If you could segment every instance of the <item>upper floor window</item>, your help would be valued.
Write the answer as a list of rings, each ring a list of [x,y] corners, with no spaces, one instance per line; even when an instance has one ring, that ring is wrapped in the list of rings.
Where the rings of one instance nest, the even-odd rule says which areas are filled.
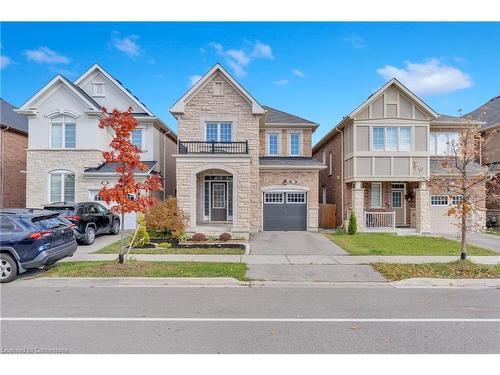
[[[372,134],[372,151],[410,151],[411,147],[411,127],[373,127]]]
[[[232,123],[207,123],[205,132],[206,142],[232,142]]]
[[[278,133],[268,133],[267,136],[267,141],[268,149],[267,151],[268,155],[274,156],[278,156],[279,154],[279,138],[280,134]]]
[[[51,120],[50,129],[50,147],[54,149],[69,148],[76,148],[76,142],[75,119],[66,115],[56,117]]]
[[[51,203],[56,202],[75,202],[75,176],[72,172],[66,171],[54,171],[49,174],[49,199]]]
[[[328,175],[330,175],[330,177],[333,173],[333,153],[331,152],[329,152],[329,164],[328,166],[329,170]]]
[[[131,136],[131,140],[132,144],[142,150],[144,145],[143,142],[143,129],[139,128],[137,129],[132,130]]]
[[[105,84],[102,82],[96,82],[92,83],[92,96],[95,97],[104,97],[105,95]]]
[[[299,133],[290,133],[289,138],[289,150],[290,156],[299,156],[301,152],[300,153],[301,143],[301,134]]]
[[[449,155],[451,151],[451,144],[458,144],[459,140],[459,132],[430,132],[430,150],[431,154],[436,155]]]

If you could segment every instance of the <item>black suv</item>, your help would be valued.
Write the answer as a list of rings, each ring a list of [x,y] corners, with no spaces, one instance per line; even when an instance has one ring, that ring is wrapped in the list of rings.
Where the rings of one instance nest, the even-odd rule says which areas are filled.
[[[1,209],[0,214],[0,282],[4,283],[14,280],[18,274],[30,269],[43,267],[54,263],[61,259],[72,255],[77,249],[77,243],[73,232],[74,224],[65,219],[55,212],[36,209]]]
[[[78,241],[86,245],[90,245],[94,242],[96,234],[108,233],[116,235],[120,230],[120,220],[119,216],[113,213],[99,203],[93,202],[82,202],[80,203],[56,203],[45,206],[44,209],[58,212],[69,221],[75,224],[75,234]]]

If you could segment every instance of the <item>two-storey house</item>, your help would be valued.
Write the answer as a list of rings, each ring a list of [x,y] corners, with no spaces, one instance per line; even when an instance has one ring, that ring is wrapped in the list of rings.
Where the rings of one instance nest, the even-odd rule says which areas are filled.
[[[112,136],[109,131],[98,126],[101,117],[105,115],[103,108],[109,111],[113,109],[125,110],[131,107],[139,124],[132,134],[132,143],[141,149],[141,158],[149,168],[146,172],[139,172],[137,176],[144,177],[151,174],[159,174],[163,177],[164,191],[158,194],[158,199],[175,194],[175,162],[172,156],[175,152],[177,139],[176,134],[170,129],[113,76],[96,64],[73,82],[60,75],[56,76],[16,111],[28,117],[27,183],[26,202],[27,207],[41,207],[48,203],[57,202],[100,201],[99,190],[104,186],[112,186],[117,179],[116,166],[104,163],[102,152],[108,151]],[[128,215],[125,223],[125,227],[135,227],[134,215]]]
[[[451,201],[460,197],[440,193],[432,186],[431,175],[453,177],[442,165],[442,159],[447,153],[450,141],[458,138],[459,128],[467,125],[467,120],[457,117],[440,115],[396,79],[391,79],[346,117],[313,147],[313,156],[327,164],[327,169],[320,172],[319,195],[321,203],[333,203],[337,205],[336,216],[337,223],[345,223],[350,211],[355,213],[359,230],[392,230],[396,227],[407,227],[419,232],[456,232],[455,219],[446,214]],[[476,219],[484,221],[484,217]]]
[[[265,230],[318,230],[318,171],[325,166],[311,156],[311,136],[318,124],[284,112],[262,105],[220,65],[216,64],[171,107],[170,112],[177,118],[179,138],[176,159],[177,181],[177,196],[180,207],[188,217],[188,232],[220,233],[224,231],[243,234]]]

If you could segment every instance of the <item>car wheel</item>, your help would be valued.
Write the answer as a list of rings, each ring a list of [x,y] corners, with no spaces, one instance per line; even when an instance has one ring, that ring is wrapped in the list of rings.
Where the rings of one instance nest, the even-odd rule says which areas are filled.
[[[110,232],[111,234],[116,235],[120,232],[120,222],[119,220],[115,220],[113,224],[112,228]]]
[[[4,283],[12,281],[17,277],[18,268],[16,262],[10,255],[2,253],[0,256],[0,283]]]
[[[86,230],[83,242],[86,245],[91,245],[94,243],[95,239],[95,230],[93,227],[89,226]]]

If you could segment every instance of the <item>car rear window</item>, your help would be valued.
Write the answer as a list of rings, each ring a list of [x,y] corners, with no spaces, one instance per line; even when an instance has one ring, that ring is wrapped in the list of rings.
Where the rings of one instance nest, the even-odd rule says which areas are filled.
[[[56,211],[60,213],[63,216],[69,216],[74,215],[75,211],[75,207],[55,207],[47,206],[49,207],[44,207],[44,209],[52,211]]]
[[[53,216],[55,217],[36,217],[32,219],[33,225],[39,229],[40,230],[46,230],[56,228],[62,226],[67,226],[67,222],[62,218],[58,216]]]

